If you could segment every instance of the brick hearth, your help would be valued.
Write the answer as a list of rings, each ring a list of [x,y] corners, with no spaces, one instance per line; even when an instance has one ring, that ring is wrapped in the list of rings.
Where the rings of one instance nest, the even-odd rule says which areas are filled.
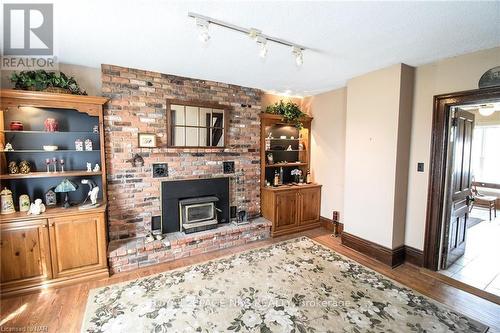
[[[251,221],[249,224],[238,226],[231,224],[226,224],[215,229],[189,234],[178,232],[165,235],[164,239],[146,243],[144,237],[131,238],[122,240],[114,240],[110,242],[108,252],[110,271],[112,273],[122,272],[190,256],[248,243],[268,238],[270,234],[271,222],[263,218],[258,218]]]

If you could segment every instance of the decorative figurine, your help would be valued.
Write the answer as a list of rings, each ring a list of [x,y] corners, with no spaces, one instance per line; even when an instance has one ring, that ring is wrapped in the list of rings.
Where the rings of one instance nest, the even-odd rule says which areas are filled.
[[[9,173],[11,174],[15,174],[19,173],[19,168],[16,162],[15,161],[11,161],[11,163],[10,161],[8,165]]]
[[[28,209],[27,215],[40,215],[40,214],[45,212],[46,210],[46,208],[41,199],[36,199],[30,206],[29,211]]]
[[[20,195],[19,200],[19,209],[21,212],[25,212],[29,211],[30,207],[30,199],[28,195],[26,194],[22,194],[24,195]]]
[[[93,128],[93,133],[99,133],[99,126],[98,125],[94,125]]]
[[[78,151],[83,151],[83,141],[81,139],[77,139],[76,141],[75,139],[75,150]]]
[[[289,145],[286,150],[288,151],[292,151],[293,150],[291,145]]]
[[[19,166],[19,170],[21,174],[29,174],[31,171],[31,167],[28,161],[24,160],[20,162]]]
[[[14,151],[12,144],[8,143],[6,143],[4,149],[4,151]]]
[[[14,120],[10,122],[10,130],[13,131],[23,131],[23,123],[20,121]]]
[[[86,163],[87,171],[88,172],[92,172],[92,166],[90,162],[88,162]]]
[[[99,194],[99,188],[96,183],[92,180],[88,179],[82,179],[80,183],[89,185],[90,190],[89,191],[86,198],[85,199],[80,206],[79,209],[82,210],[93,208],[100,206],[101,205],[97,203],[98,192]],[[90,203],[86,203],[90,198]]]
[[[52,187],[45,193],[45,202],[46,206],[56,206],[57,204],[57,198],[56,194],[54,190],[56,188]]]
[[[61,172],[64,172],[64,167],[65,161],[64,159],[60,159],[59,161],[61,168]]]
[[[270,153],[268,154],[267,155],[268,163],[269,165],[273,165],[274,164],[274,160],[273,155],[274,154]]]
[[[298,150],[301,151],[305,150],[304,149],[304,145],[301,141],[298,146]]]
[[[58,131],[58,122],[56,119],[52,118],[48,118],[44,121],[45,131],[50,132],[54,132]]]
[[[65,199],[64,197],[64,202],[63,207],[65,208],[69,208],[70,206],[68,193],[71,192],[76,191],[78,187],[78,185],[68,179],[64,179],[55,189],[54,191],[57,193],[64,193]]]
[[[45,161],[45,162],[47,169],[47,173],[50,173],[50,166],[51,162],[50,158],[46,158]]]
[[[93,145],[91,140],[90,139],[86,139],[85,142],[85,150],[88,151],[92,151],[93,149]]]
[[[58,161],[56,157],[53,157],[52,160],[52,162],[54,166],[54,172],[57,172],[57,163]]]
[[[15,212],[14,204],[13,203],[12,192],[8,189],[5,187],[0,193],[0,203],[1,207],[0,214],[10,214]]]
[[[96,164],[94,168],[93,167],[93,172],[99,172],[100,171],[100,167],[99,164]]]
[[[131,161],[133,166],[136,167],[140,167],[144,166],[144,160],[142,156],[138,154],[135,154],[132,159]]]

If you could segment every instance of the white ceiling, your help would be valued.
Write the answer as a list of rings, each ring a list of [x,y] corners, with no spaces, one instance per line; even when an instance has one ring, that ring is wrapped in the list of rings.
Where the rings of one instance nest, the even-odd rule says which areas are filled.
[[[400,62],[415,66],[444,58],[500,45],[500,2],[354,2],[260,1],[125,1],[121,0],[105,1],[92,0],[78,1],[56,0],[54,7],[56,38],[56,48],[60,62],[95,67],[103,63],[119,65],[202,79],[206,79],[298,95],[309,95],[343,86],[348,78]],[[200,44],[194,20],[187,16],[188,10],[245,27],[255,27],[264,33],[304,45],[311,48],[304,55],[304,65],[299,68],[295,65],[290,48],[271,43],[266,60],[259,59],[257,44],[244,35],[214,26],[210,27],[211,40],[205,48]]]

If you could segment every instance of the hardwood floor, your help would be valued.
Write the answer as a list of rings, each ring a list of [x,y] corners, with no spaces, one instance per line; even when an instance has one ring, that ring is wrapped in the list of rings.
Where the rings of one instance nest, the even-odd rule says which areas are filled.
[[[88,293],[90,289],[137,278],[189,265],[224,256],[248,249],[255,248],[304,235],[344,255],[409,287],[485,324],[490,326],[490,332],[500,332],[500,305],[485,300],[450,286],[424,273],[422,269],[410,264],[404,264],[394,269],[388,267],[359,253],[340,245],[340,238],[333,238],[328,230],[321,228],[252,243],[245,246],[232,248],[188,258],[181,259],[176,261],[113,276],[103,280],[84,283],[73,286],[57,289],[47,290],[41,293],[6,299],[1,300],[0,331],[11,331],[24,328],[28,331],[36,327],[41,332],[79,332],[85,308]]]

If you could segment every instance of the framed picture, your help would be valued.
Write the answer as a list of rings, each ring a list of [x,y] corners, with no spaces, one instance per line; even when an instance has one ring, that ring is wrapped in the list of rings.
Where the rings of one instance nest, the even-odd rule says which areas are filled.
[[[138,136],[138,143],[139,147],[144,148],[152,148],[156,147],[156,136],[155,134],[147,133],[139,133]]]

